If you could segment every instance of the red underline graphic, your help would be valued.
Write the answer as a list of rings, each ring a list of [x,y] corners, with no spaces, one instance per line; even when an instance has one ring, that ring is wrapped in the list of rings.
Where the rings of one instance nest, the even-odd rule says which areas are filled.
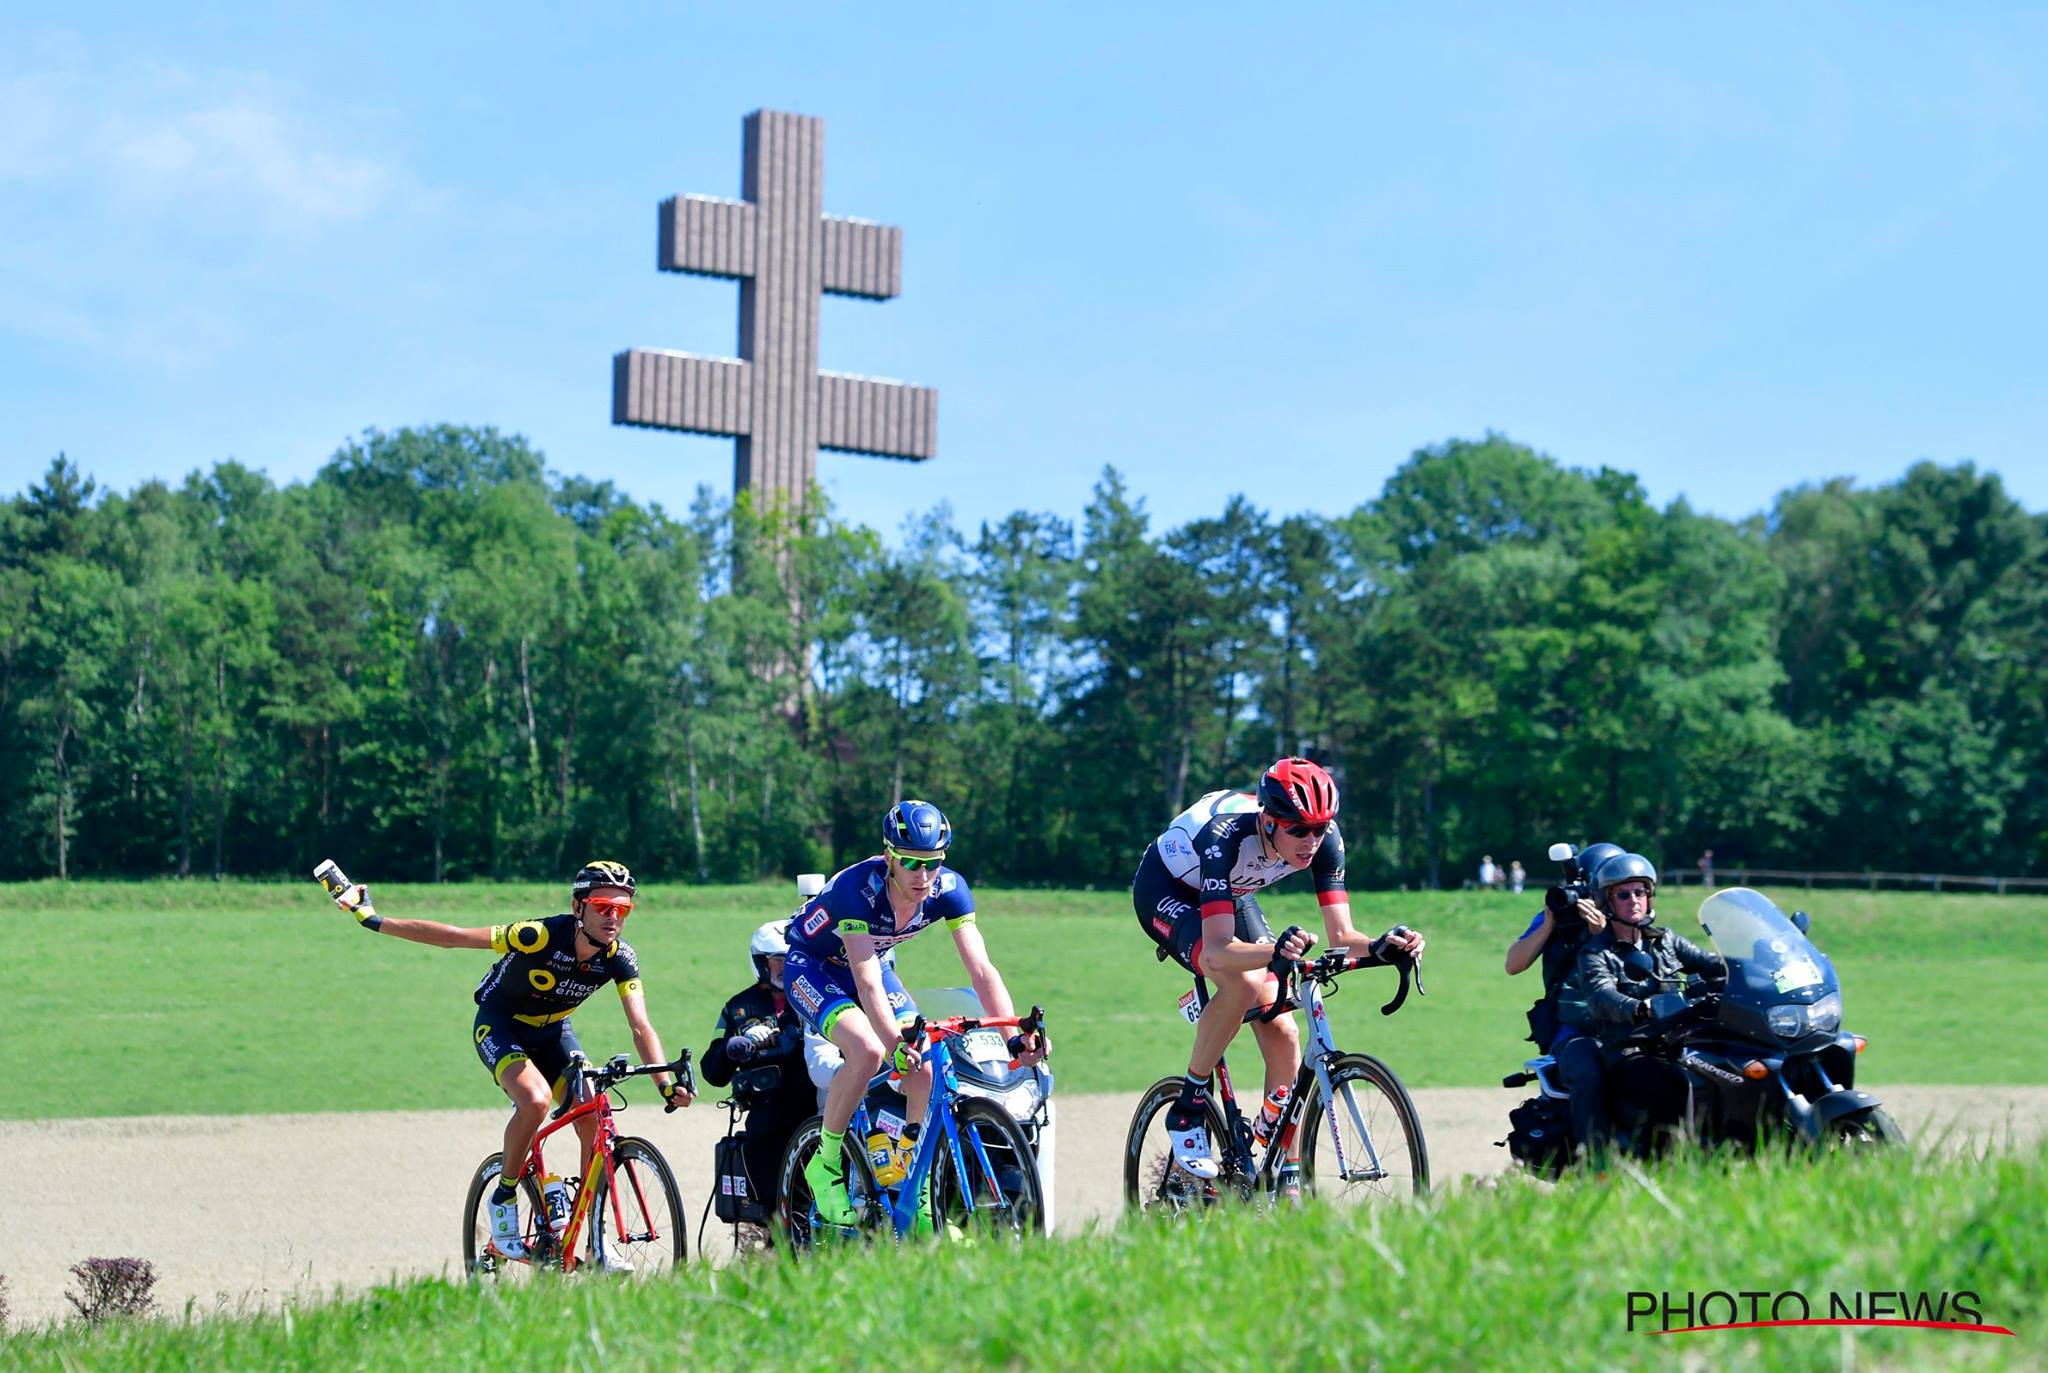
[[[1811,1326],[1898,1327],[1931,1329],[2013,1336],[2014,1332],[2005,1327],[1996,1325],[1901,1319],[1820,1319],[1810,1319],[1766,1321],[1697,1326],[1648,1332],[1655,1335],[1690,1333],[1710,1331]]]

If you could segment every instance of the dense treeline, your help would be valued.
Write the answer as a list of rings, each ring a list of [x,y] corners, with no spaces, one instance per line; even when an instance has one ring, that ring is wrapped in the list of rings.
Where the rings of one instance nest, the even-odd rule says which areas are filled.
[[[281,487],[237,463],[125,494],[100,491],[65,460],[0,508],[0,875],[301,873],[325,853],[383,877],[557,876],[588,853],[618,854],[654,876],[723,880],[845,861],[869,851],[878,808],[901,793],[939,800],[954,816],[963,870],[1009,881],[1120,883],[1167,816],[1212,785],[1247,785],[1277,752],[1306,750],[1339,772],[1355,881],[1453,883],[1486,851],[1532,862],[1550,837],[1616,836],[1678,863],[1713,845],[1724,861],[2013,874],[2048,867],[2048,521],[2017,506],[1994,476],[1924,463],[1886,488],[1800,487],[1740,524],[1649,501],[1629,474],[1573,470],[1498,437],[1420,451],[1360,510],[1274,522],[1241,497],[1211,517],[1159,532],[1115,471],[1106,471],[1079,523],[1024,511],[965,535],[941,507],[891,545],[866,528],[700,499],[682,516],[637,504],[606,482],[554,477],[521,439],[446,427],[366,436],[340,450],[310,482]]]

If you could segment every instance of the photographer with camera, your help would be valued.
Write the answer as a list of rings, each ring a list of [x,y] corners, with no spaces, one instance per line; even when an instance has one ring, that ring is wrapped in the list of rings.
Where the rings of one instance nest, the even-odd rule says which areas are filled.
[[[1565,858],[1565,883],[1547,888],[1543,908],[1507,950],[1504,968],[1509,975],[1519,975],[1541,959],[1544,994],[1527,1012],[1534,1044],[1554,1056],[1569,1094],[1573,1135],[1581,1150],[1597,1151],[1606,1136],[1605,1055],[1592,1027],[1593,1023],[1582,996],[1572,990],[1579,956],[1589,940],[1606,929],[1607,917],[1597,900],[1592,875],[1601,864],[1626,852],[1616,844],[1601,841]]]
[[[714,1087],[732,1086],[735,1104],[746,1113],[745,1126],[738,1136],[740,1169],[730,1169],[730,1160],[721,1160],[720,1174],[736,1172],[746,1180],[745,1194],[720,1207],[720,1217],[739,1225],[736,1248],[766,1247],[783,1152],[796,1127],[816,1110],[814,1095],[803,1063],[803,1025],[784,994],[785,918],[760,925],[749,942],[755,982],[726,1001],[714,1039],[700,1059],[702,1077]],[[719,1201],[725,1200],[722,1176]]]

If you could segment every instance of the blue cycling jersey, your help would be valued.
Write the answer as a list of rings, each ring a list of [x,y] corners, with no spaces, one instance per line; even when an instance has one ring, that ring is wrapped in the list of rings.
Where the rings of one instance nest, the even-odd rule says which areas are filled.
[[[911,916],[899,920],[887,893],[887,859],[877,856],[842,869],[792,917],[786,936],[792,951],[802,951],[815,959],[844,964],[847,960],[842,935],[858,933],[870,937],[880,953],[942,921],[953,930],[976,919],[973,898],[966,880],[949,868],[939,868],[929,896]]]

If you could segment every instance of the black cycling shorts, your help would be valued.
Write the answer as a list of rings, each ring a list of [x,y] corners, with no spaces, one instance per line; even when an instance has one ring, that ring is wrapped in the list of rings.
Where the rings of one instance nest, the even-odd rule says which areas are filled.
[[[1199,905],[1190,898],[1195,894],[1168,872],[1155,847],[1149,847],[1133,880],[1133,898],[1136,917],[1150,939],[1167,950],[1172,958],[1188,971],[1197,973],[1196,960],[1202,939],[1202,918]],[[1274,937],[1256,897],[1249,894],[1234,897],[1235,938],[1249,943],[1272,942]]]
[[[491,1006],[479,1006],[474,1022],[473,1040],[478,1056],[502,1087],[504,1075],[520,1061],[531,1061],[550,1085],[556,1104],[566,1099],[565,1072],[572,1056],[583,1051],[568,1019],[537,1027],[518,1021],[510,1012]]]

